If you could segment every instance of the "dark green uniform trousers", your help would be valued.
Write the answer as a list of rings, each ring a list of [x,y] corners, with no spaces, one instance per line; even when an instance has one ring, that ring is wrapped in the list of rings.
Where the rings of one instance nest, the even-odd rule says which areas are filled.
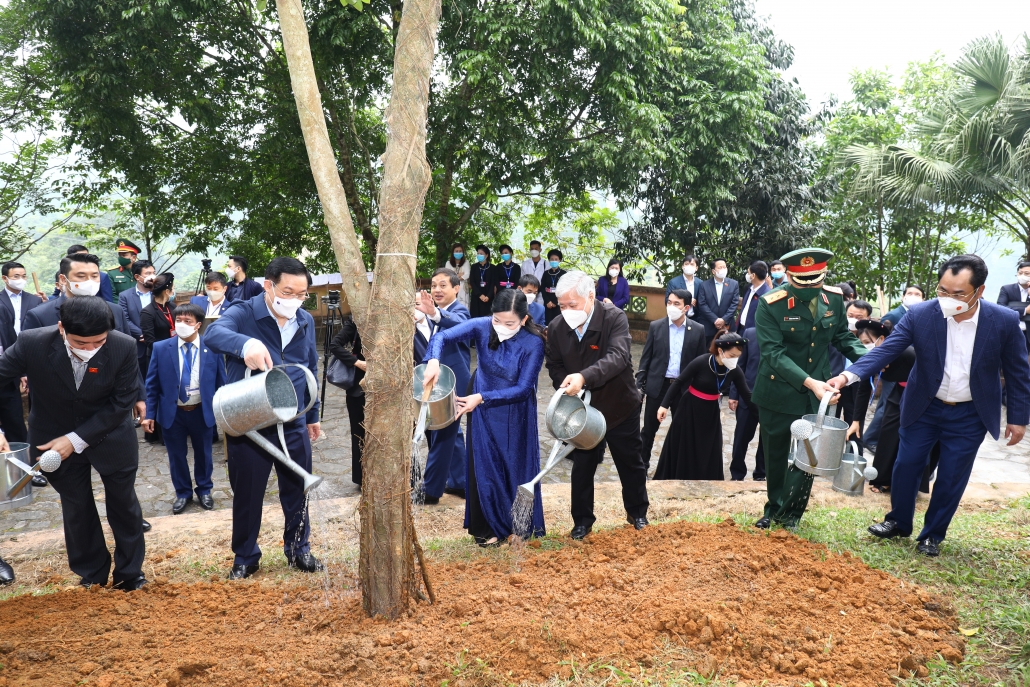
[[[768,501],[765,506],[764,515],[773,521],[789,527],[796,526],[806,509],[815,476],[788,465],[791,440],[790,425],[803,416],[781,413],[759,406],[759,419],[765,456]]]

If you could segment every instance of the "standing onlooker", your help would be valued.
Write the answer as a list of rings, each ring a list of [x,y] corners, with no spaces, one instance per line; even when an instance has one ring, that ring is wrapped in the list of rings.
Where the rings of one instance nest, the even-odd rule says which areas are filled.
[[[6,311],[13,336],[9,337],[10,346],[21,331],[22,327],[22,321],[26,313],[47,300],[40,294],[36,294],[26,290],[28,285],[26,268],[21,264],[16,262],[6,262],[0,269],[4,286],[0,293],[0,308]]]
[[[154,343],[146,384],[147,398],[147,413],[143,425],[145,431],[153,431],[156,424],[160,424],[169,460],[170,474],[176,496],[172,508],[173,515],[181,514],[193,498],[194,486],[201,508],[213,511],[212,444],[215,432],[215,418],[212,405],[214,394],[225,382],[223,358],[206,347],[199,332],[204,320],[204,310],[192,303],[178,306],[173,310],[176,338]],[[191,442],[194,454],[194,473],[191,479],[187,456],[187,437]]]
[[[722,259],[717,259],[712,262],[712,278],[702,283],[697,294],[697,318],[704,326],[708,345],[713,340],[719,331],[733,331],[735,326],[734,316],[740,299],[738,282],[728,277],[727,262]]]
[[[0,269],[4,283],[4,287],[0,294],[0,353],[14,345],[21,332],[23,317],[33,308],[41,304],[43,300],[40,296],[27,291],[27,275],[24,266],[16,262],[6,262]],[[9,441],[25,443],[28,439],[28,433],[25,425],[21,389],[21,380],[14,380],[9,383],[0,385],[0,423]],[[33,486],[46,486],[46,477],[38,476],[32,479]]]
[[[482,317],[489,317],[491,313],[491,304],[494,294],[494,280],[493,267],[490,263],[491,250],[485,245],[478,245],[476,249],[477,253],[476,258],[477,264],[471,267],[470,314],[471,318]]]
[[[869,528],[870,533],[881,538],[906,537],[912,533],[916,497],[933,445],[941,442],[938,475],[919,537],[918,551],[928,556],[939,556],[939,548],[969,480],[974,460],[985,434],[998,438],[1000,425],[1001,391],[1000,375],[1003,371],[1008,387],[1006,439],[1011,447],[1023,438],[1030,416],[1030,377],[1025,336],[1018,326],[1020,318],[1011,310],[982,299],[988,272],[985,262],[976,255],[958,255],[947,260],[938,271],[937,300],[913,306],[886,340],[829,383],[837,388],[874,374],[895,360],[912,345],[917,359],[901,402],[900,444],[893,472],[891,489],[892,509],[881,523]]]
[[[539,280],[532,274],[523,274],[519,281],[518,290],[524,293],[527,297],[528,311],[534,322],[542,326],[545,318],[545,308],[539,296],[540,286]]]
[[[521,267],[513,263],[513,251],[511,247],[506,244],[502,244],[499,248],[501,262],[493,267],[494,284],[494,298],[501,290],[515,290],[521,277]]]
[[[353,385],[346,392],[346,403],[352,441],[352,482],[360,487],[362,483],[362,455],[364,436],[364,409],[365,399],[364,388],[360,385],[368,368],[362,350],[362,344],[353,317],[346,317],[330,345],[330,353],[345,366],[355,368]]]
[[[780,260],[774,260],[769,263],[769,277],[773,288],[780,286],[786,283],[786,268]]]
[[[684,289],[675,289],[667,295],[667,317],[651,322],[636,377],[636,383],[645,396],[644,413],[644,424],[641,434],[642,443],[641,454],[645,470],[649,469],[655,436],[660,426],[657,414],[671,384],[690,361],[705,353],[705,338],[703,328],[687,318],[686,314],[692,295]]]
[[[765,261],[757,260],[752,263],[745,275],[749,288],[742,298],[740,311],[735,328],[736,331],[753,328],[758,306],[758,299],[769,290],[766,280],[768,269]]]
[[[25,312],[21,324],[22,332],[32,329],[57,325],[60,318],[60,308],[68,299],[85,296],[95,296],[99,294],[103,274],[99,268],[99,258],[95,255],[83,253],[76,253],[62,257],[58,278],[59,296],[42,303]],[[115,303],[106,301],[114,319],[116,330],[131,337],[127,321],[120,307]]]
[[[147,379],[150,356],[150,349],[143,335],[141,323],[141,312],[152,300],[151,290],[156,279],[155,268],[148,260],[135,260],[130,268],[135,284],[134,288],[123,291],[118,297],[118,303],[125,316],[131,335],[136,338],[138,362],[142,379]],[[161,442],[161,426],[150,429],[144,428],[144,439],[149,443]]]
[[[1030,348],[1030,261],[1023,261],[1017,264],[1016,283],[1002,286],[997,300],[997,304],[1014,310],[1019,316],[1019,325],[1025,336],[1028,348]]]
[[[537,278],[538,282],[542,280],[544,272],[547,268],[547,262],[541,256],[542,244],[536,240],[531,240],[530,245],[529,258],[523,261],[521,268],[522,275],[530,274]]]
[[[746,456],[749,444],[759,426],[759,417],[758,408],[745,401],[734,386],[729,391],[729,409],[735,413],[736,423],[730,469],[731,479],[735,481],[744,480],[747,473]],[[752,327],[741,332],[746,342],[737,365],[744,373],[745,381],[749,389],[754,387],[757,377],[760,354],[756,328]],[[764,448],[760,432],[756,454],[755,465],[752,476],[755,481],[765,481],[765,469]]]
[[[117,299],[113,294],[113,289],[110,278],[107,273],[102,271],[100,274],[100,286],[98,296],[109,302],[117,303]],[[66,255],[91,254],[87,247],[80,244],[73,244],[66,250]],[[52,298],[60,297],[62,293],[60,286],[58,285],[53,293]]]
[[[920,286],[912,284],[906,287],[901,304],[882,317],[881,320],[890,322],[892,326],[896,326],[900,320],[908,311],[913,306],[925,300],[925,293]]]
[[[174,308],[174,276],[170,273],[163,273],[156,278],[151,293],[151,302],[141,312],[141,327],[146,345],[152,348],[155,343],[172,338],[175,328],[175,321],[172,312]]]
[[[886,380],[881,380],[880,395],[872,418],[863,438],[863,445],[873,450],[877,449],[884,415],[886,408],[886,400],[894,389],[894,382]],[[908,285],[904,292],[901,305],[884,315],[881,319],[895,327],[911,307],[925,300],[925,294],[921,286],[915,285]],[[869,314],[865,317],[871,317],[871,306],[869,306]],[[835,375],[840,373],[835,371]]]
[[[548,324],[561,313],[556,292],[557,285],[560,280],[567,272],[559,266],[564,257],[559,249],[551,249],[548,254],[548,268],[541,280],[542,292],[542,299],[545,310],[545,323]]]
[[[686,290],[691,296],[689,307],[687,311],[687,317],[691,319],[697,319],[695,309],[697,305],[697,295],[700,288],[701,282],[696,279],[696,275],[698,264],[697,258],[693,255],[688,255],[684,257],[682,264],[682,274],[672,278],[666,287],[666,299],[673,290]]]
[[[556,289],[563,317],[554,320],[548,327],[546,365],[555,390],[562,387],[567,395],[575,395],[585,388],[591,391],[590,405],[598,409],[605,417],[607,430],[604,441],[590,451],[577,450],[572,453],[571,512],[574,522],[571,537],[580,541],[590,532],[594,521],[594,474],[603,457],[605,444],[610,451],[621,480],[623,501],[629,523],[639,530],[647,526],[648,501],[646,487],[647,474],[641,457],[640,420],[641,397],[634,378],[630,350],[631,340],[627,316],[622,310],[596,301],[593,281],[585,272],[573,271],[563,276]]]
[[[455,242],[451,248],[451,257],[445,262],[445,267],[452,270],[458,275],[460,282],[458,297],[458,301],[468,309],[470,304],[469,281],[471,274],[471,266],[466,254],[466,250],[464,244],[460,242]]]
[[[141,251],[137,245],[125,239],[118,239],[116,249],[119,266],[108,270],[106,274],[109,278],[112,288],[112,303],[118,304],[121,293],[133,288],[136,283],[131,270],[132,265],[136,262]]]
[[[596,289],[596,296],[598,300],[623,310],[629,302],[630,298],[628,282],[622,274],[622,262],[614,258],[609,261],[606,275],[598,279]]]
[[[854,334],[856,333],[856,324],[859,320],[871,318],[872,314],[872,305],[865,301],[857,300],[845,301],[845,312],[848,323],[848,330]],[[848,367],[849,362],[844,355],[831,343],[827,348],[827,352],[831,377],[839,374]],[[840,401],[843,407],[849,407],[850,400],[847,394]]]
[[[256,281],[247,277],[248,262],[245,257],[236,255],[228,259],[225,273],[229,281],[226,291],[226,298],[230,303],[239,300],[248,300],[263,293],[265,289]]]
[[[217,319],[230,304],[226,294],[228,283],[224,274],[212,271],[205,276],[205,294],[191,297],[190,302],[204,310],[204,319]]]

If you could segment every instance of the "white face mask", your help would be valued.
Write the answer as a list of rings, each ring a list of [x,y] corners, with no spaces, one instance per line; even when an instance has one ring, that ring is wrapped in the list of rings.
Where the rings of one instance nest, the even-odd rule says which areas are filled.
[[[304,302],[300,299],[283,297],[278,295],[276,287],[273,284],[273,308],[278,315],[287,319],[291,319],[295,317],[297,311]]]
[[[675,321],[680,319],[684,315],[683,310],[676,306],[667,303],[667,314],[670,320]]]
[[[210,301],[217,303],[224,297],[224,291],[216,290],[212,290],[208,289],[210,290],[206,290],[206,294]]]
[[[751,273],[747,272],[749,273],[745,273],[744,278],[745,283],[751,283],[753,279]]]
[[[727,269],[719,269],[714,271],[715,278],[721,280],[726,278],[727,274]]]
[[[686,276],[693,276],[696,272],[696,266],[692,265],[688,265],[683,267],[683,274]]]
[[[876,343],[865,343],[863,344],[867,350],[872,350],[876,348]]]
[[[191,337],[196,331],[195,325],[193,325],[183,322],[175,322],[175,328],[176,334],[181,338],[186,339]]]
[[[65,337],[64,341],[68,350],[78,358],[84,362],[87,362],[99,352],[102,346],[96,348],[91,350],[73,348]]]
[[[943,314],[945,318],[950,318],[969,311],[971,306],[966,302],[952,297],[939,297],[938,300]]]
[[[731,357],[723,357],[722,361],[722,365],[729,370],[733,370],[737,367],[738,357],[729,358]]]
[[[521,330],[521,326],[513,330],[503,325],[493,323],[493,328],[498,337],[499,341],[503,342],[515,336]]]
[[[856,331],[856,326],[859,318],[847,317],[848,326],[849,330],[853,332]]]
[[[540,255],[540,251],[535,249],[531,250],[530,251],[530,256],[533,258],[538,258]]]
[[[27,284],[27,279],[8,279],[7,283],[10,288],[14,290],[20,291],[24,290]]]
[[[91,280],[80,282],[76,282],[69,280],[67,292],[69,296],[96,296],[100,289],[100,284],[99,280],[95,281]]]
[[[230,267],[226,267],[225,272],[226,276],[231,280],[235,277],[237,273],[237,269],[232,268]]]
[[[916,295],[905,295],[902,300],[903,304],[908,307],[911,307],[916,304],[922,302],[922,298]]]
[[[1017,277],[1017,281],[1020,285],[1025,287],[1030,284],[1030,275],[1023,274],[1019,274]]]
[[[608,270],[608,273],[611,278],[615,278],[619,276],[620,270],[617,268],[613,268]]]
[[[524,294],[527,300],[527,304],[533,304],[538,294],[534,293],[526,293]]]
[[[577,329],[585,323],[588,316],[587,312],[580,310],[576,310],[569,308],[571,309],[562,310],[561,313],[567,324],[573,329]]]

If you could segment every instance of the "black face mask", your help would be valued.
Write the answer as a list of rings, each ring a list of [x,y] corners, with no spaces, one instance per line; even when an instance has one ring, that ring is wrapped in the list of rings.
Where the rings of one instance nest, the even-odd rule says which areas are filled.
[[[788,289],[791,295],[803,302],[809,302],[817,296],[821,289],[821,285],[818,287],[802,288],[790,283]]]

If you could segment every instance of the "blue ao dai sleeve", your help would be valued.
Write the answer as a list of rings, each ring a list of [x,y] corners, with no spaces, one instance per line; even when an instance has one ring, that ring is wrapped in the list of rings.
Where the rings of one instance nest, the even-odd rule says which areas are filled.
[[[519,374],[516,384],[500,389],[481,392],[483,398],[482,407],[487,408],[512,404],[524,401],[536,394],[536,386],[543,361],[544,353],[544,342],[533,334],[529,342],[528,351],[519,362]],[[487,350],[482,353],[487,354]]]

